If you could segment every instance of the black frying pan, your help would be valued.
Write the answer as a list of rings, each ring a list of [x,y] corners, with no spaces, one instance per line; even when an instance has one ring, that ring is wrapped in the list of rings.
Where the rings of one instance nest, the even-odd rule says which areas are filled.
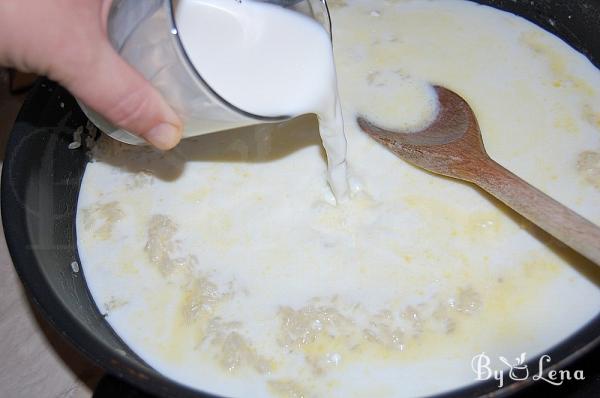
[[[81,351],[111,374],[146,391],[160,396],[197,397],[199,393],[167,379],[139,359],[116,335],[97,309],[86,287],[84,274],[72,272],[70,263],[78,260],[75,232],[75,218],[78,193],[87,160],[85,149],[73,150],[67,149],[76,128],[88,122],[71,95],[55,83],[42,78],[30,92],[19,115],[11,134],[4,163],[1,188],[2,216],[8,247],[20,277],[34,301],[57,330]],[[588,57],[596,66],[600,66],[600,0],[476,0],[481,3],[519,14],[561,37]],[[587,374],[586,390],[598,397],[598,369],[596,355],[600,353],[600,313],[589,324],[565,341],[547,352],[553,360],[551,369],[564,367],[575,363],[584,366],[592,365]],[[521,382],[507,381],[505,388],[498,390],[496,380],[491,380],[440,396],[445,397],[505,396],[515,394],[532,384],[531,380]],[[548,395],[562,391],[538,385],[537,389],[545,389]],[[533,358],[529,364],[530,369],[537,369],[538,358]],[[589,385],[590,379],[595,379],[597,384]]]

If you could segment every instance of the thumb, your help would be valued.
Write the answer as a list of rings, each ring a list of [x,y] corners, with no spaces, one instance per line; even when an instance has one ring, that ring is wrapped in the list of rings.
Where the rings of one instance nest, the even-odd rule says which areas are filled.
[[[125,62],[107,42],[96,48],[94,56],[89,61],[63,70],[63,79],[59,79],[62,84],[81,101],[115,125],[141,137],[159,149],[165,150],[170,149],[177,145],[181,138],[181,121],[155,88],[140,74]]]

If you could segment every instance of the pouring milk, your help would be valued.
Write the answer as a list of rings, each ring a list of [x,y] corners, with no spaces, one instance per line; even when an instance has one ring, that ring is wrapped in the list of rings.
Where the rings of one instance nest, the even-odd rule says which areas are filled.
[[[327,32],[316,21],[296,12],[276,5],[248,0],[179,0],[176,10],[176,22],[184,48],[199,74],[225,101],[246,112],[261,116],[296,116],[312,112],[318,116],[320,133],[327,156],[328,166],[328,182],[338,202],[349,195],[346,167],[346,141],[338,93],[331,41]]]

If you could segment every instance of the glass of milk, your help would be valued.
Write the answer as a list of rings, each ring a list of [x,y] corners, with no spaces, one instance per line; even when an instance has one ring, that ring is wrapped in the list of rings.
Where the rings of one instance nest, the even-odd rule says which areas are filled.
[[[184,122],[183,136],[187,137],[260,123],[282,121],[304,113],[310,113],[322,105],[306,105],[307,101],[294,97],[300,89],[306,97],[317,98],[316,92],[333,81],[333,87],[327,88],[335,91],[335,73],[331,48],[331,29],[326,0],[114,0],[108,19],[108,34],[112,44],[122,57],[156,87]],[[132,134],[111,124],[96,113],[82,104],[83,111],[99,128],[114,138],[130,144],[142,144],[144,141]],[[328,49],[321,50],[325,41]]]

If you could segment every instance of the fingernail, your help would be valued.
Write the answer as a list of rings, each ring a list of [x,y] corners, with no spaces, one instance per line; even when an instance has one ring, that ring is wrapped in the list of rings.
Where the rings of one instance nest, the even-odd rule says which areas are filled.
[[[169,123],[162,123],[149,130],[143,137],[151,144],[157,148],[162,150],[166,150],[171,149],[176,146],[179,142],[181,137],[181,133],[179,129],[173,125]]]

